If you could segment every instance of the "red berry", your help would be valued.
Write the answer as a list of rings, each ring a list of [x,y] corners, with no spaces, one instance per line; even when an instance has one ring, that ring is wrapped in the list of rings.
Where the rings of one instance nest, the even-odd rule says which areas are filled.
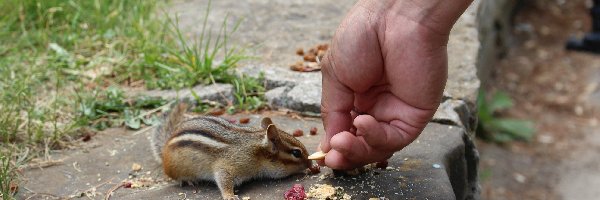
[[[300,184],[295,184],[291,189],[286,192],[285,191],[284,198],[287,200],[302,200],[306,199],[306,195],[304,189],[304,187]]]
[[[303,131],[299,129],[298,129],[294,131],[293,134],[294,137],[299,137],[303,136]]]
[[[316,127],[312,127],[310,130],[310,135],[316,135],[318,130],[317,129]]]

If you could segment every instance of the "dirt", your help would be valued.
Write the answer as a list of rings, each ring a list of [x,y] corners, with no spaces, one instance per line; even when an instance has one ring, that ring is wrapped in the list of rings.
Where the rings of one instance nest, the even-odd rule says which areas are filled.
[[[590,29],[591,24],[585,0],[561,1],[529,0],[524,1],[514,19],[513,34],[504,58],[497,63],[488,86],[488,91],[502,90],[508,93],[514,100],[515,106],[501,115],[535,121],[537,130],[532,142],[516,142],[504,145],[490,144],[479,141],[478,145],[481,155],[482,199],[597,199],[600,193],[597,189],[600,185],[600,160],[600,132],[598,128],[600,101],[598,86],[600,79],[600,56],[586,53],[565,50],[565,43],[570,36],[581,36]]]

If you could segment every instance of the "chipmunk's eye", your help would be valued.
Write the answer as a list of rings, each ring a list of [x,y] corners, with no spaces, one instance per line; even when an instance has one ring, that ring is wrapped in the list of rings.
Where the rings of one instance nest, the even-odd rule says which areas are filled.
[[[301,158],[302,156],[302,152],[298,149],[293,149],[291,152],[292,155],[297,158]]]

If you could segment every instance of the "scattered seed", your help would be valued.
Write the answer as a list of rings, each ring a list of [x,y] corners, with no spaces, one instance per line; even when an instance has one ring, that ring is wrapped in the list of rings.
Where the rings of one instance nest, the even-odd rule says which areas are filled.
[[[308,159],[313,160],[321,160],[325,158],[326,154],[323,152],[321,151],[316,152],[314,153],[309,156],[308,155]]]

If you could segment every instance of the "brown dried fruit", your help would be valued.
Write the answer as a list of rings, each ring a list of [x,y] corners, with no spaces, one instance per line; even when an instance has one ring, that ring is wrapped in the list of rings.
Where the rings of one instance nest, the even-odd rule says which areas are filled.
[[[303,59],[306,61],[311,62],[316,62],[316,56],[313,54],[306,54],[308,55],[304,55]]]
[[[208,114],[213,116],[217,116],[222,115],[225,113],[225,109],[214,109],[210,110]]]
[[[304,71],[304,63],[301,61],[299,61],[293,65],[290,66],[290,69],[294,71],[300,71],[300,72]]]
[[[245,124],[249,123],[250,119],[246,117],[242,118],[240,118],[239,121],[240,124]]]
[[[93,135],[92,133],[88,133],[86,134],[82,137],[82,141],[85,142],[86,142],[90,141]]]
[[[318,130],[316,127],[312,127],[310,130],[310,135],[316,135]]]
[[[321,44],[317,46],[318,51],[319,50],[323,50],[324,51],[328,49],[328,44]]]
[[[316,174],[320,173],[320,166],[315,164],[316,165],[313,165],[310,167],[309,168],[311,174]]]
[[[376,163],[376,167],[380,169],[386,169],[388,165],[388,161],[386,160],[387,161],[378,162]]]
[[[326,53],[326,51],[324,50],[319,50],[317,54],[318,57],[322,58]]]
[[[304,51],[303,48],[299,48],[296,50],[296,54],[300,56],[303,56],[304,55]]]
[[[303,136],[303,131],[299,129],[298,129],[294,131],[292,135],[295,137],[299,137]]]

